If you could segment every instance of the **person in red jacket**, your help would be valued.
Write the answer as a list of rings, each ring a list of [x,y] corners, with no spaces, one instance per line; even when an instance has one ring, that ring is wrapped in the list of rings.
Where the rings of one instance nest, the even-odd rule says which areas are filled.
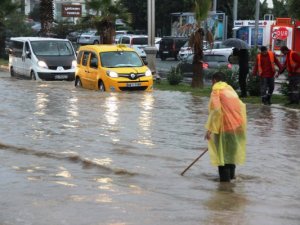
[[[284,72],[286,68],[288,72],[288,79],[289,83],[288,86],[289,98],[290,104],[299,104],[299,100],[300,96],[299,94],[300,88],[300,55],[298,52],[292,51],[286,46],[282,46],[280,50],[286,57],[286,59],[282,69],[280,70],[280,74]]]
[[[253,75],[255,76],[258,74],[260,78],[260,87],[262,102],[265,105],[270,105],[271,103],[271,99],[274,89],[274,82],[276,73],[275,63],[279,69],[280,71],[282,68],[282,66],[272,51],[268,51],[267,47],[263,46],[260,49],[260,53],[258,54],[256,58],[256,62],[253,69]]]

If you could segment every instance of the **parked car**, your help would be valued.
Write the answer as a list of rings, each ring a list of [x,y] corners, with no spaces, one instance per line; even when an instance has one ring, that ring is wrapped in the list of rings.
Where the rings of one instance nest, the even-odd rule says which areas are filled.
[[[225,55],[217,54],[205,54],[203,58],[203,62],[202,67],[203,65],[203,70],[206,76],[207,77],[217,70],[222,68],[226,68],[230,70],[233,70],[236,66],[237,65],[234,66],[229,62],[227,57]],[[181,70],[183,74],[184,77],[192,77],[193,75],[193,63],[192,65],[194,54],[191,54],[180,62],[178,63],[177,68]]]
[[[96,30],[92,30],[81,34],[78,38],[77,43],[82,45],[89,44],[99,44],[100,42],[100,35]]]
[[[183,60],[184,59],[188,56],[192,54],[193,54],[193,50],[189,45],[189,41],[187,41],[180,49],[180,50],[177,57],[179,60]],[[207,43],[205,40],[203,43],[203,49],[204,51],[207,50],[208,46],[207,47]]]
[[[145,48],[148,44],[148,36],[146,35],[122,35],[119,40],[119,44],[123,44],[127,46],[128,47],[133,48],[144,61],[146,60],[146,54],[144,50]]]
[[[66,37],[66,39],[70,40],[70,41],[75,43],[76,41],[77,43],[79,36],[80,38],[81,32],[75,31],[68,33]]]
[[[75,77],[75,87],[81,86],[85,88],[103,91],[129,91],[138,90],[151,91],[153,87],[153,79],[151,71],[144,63],[142,59],[138,55],[135,50],[124,45],[86,45],[80,47],[77,59],[77,67]]]
[[[162,61],[168,58],[175,58],[173,59],[177,60],[178,53],[181,47],[188,41],[188,37],[178,37],[166,36],[161,39],[159,49],[159,53],[158,53]]]
[[[76,64],[76,53],[70,41],[66,39],[62,39],[38,37],[16,37],[10,39],[8,48],[6,49],[9,55],[9,68],[11,76],[20,76],[32,79],[33,80],[66,80],[70,81],[74,80]]]
[[[216,41],[215,43],[214,41],[213,48],[209,48],[203,52],[205,53],[203,54],[218,54],[225,55],[229,60],[229,58],[233,53],[233,49],[232,47],[228,48],[228,47],[222,44],[222,42],[220,42]]]

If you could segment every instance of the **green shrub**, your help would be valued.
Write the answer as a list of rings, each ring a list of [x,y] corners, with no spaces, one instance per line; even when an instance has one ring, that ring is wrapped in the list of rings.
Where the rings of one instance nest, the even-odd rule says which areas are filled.
[[[170,85],[177,85],[183,80],[183,76],[181,70],[176,68],[177,67],[172,67],[170,71],[168,72],[167,79]]]
[[[260,80],[259,76],[257,76],[249,75],[247,81],[247,89],[249,93],[250,96],[260,96]]]
[[[238,75],[238,69],[234,68],[231,70],[230,71],[227,67],[223,67],[222,69],[221,67],[219,71],[224,73],[225,74],[224,81],[231,86],[232,86],[233,89],[237,90],[239,88]]]

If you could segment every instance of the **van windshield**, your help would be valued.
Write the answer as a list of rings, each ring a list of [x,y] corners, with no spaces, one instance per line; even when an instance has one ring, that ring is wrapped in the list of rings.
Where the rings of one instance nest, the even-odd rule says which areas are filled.
[[[49,41],[31,41],[32,50],[36,56],[69,56],[74,55],[73,49],[70,42],[66,41],[58,41],[53,40]]]
[[[104,52],[100,53],[100,55],[102,67],[112,68],[123,67],[139,67],[143,66],[143,62],[142,61],[139,57],[136,52],[130,51],[115,51],[111,52]]]

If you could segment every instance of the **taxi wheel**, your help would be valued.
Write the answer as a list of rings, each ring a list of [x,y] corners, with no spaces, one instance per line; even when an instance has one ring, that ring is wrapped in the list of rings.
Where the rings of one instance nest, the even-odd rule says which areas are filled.
[[[36,77],[34,71],[31,71],[30,79],[32,80],[36,80]]]
[[[103,82],[101,81],[99,81],[99,91],[101,92],[105,92],[105,87]]]
[[[82,85],[81,81],[79,77],[76,77],[75,83],[75,87],[82,87]]]
[[[92,43],[95,44],[99,44],[99,42],[100,41],[96,40]]]

